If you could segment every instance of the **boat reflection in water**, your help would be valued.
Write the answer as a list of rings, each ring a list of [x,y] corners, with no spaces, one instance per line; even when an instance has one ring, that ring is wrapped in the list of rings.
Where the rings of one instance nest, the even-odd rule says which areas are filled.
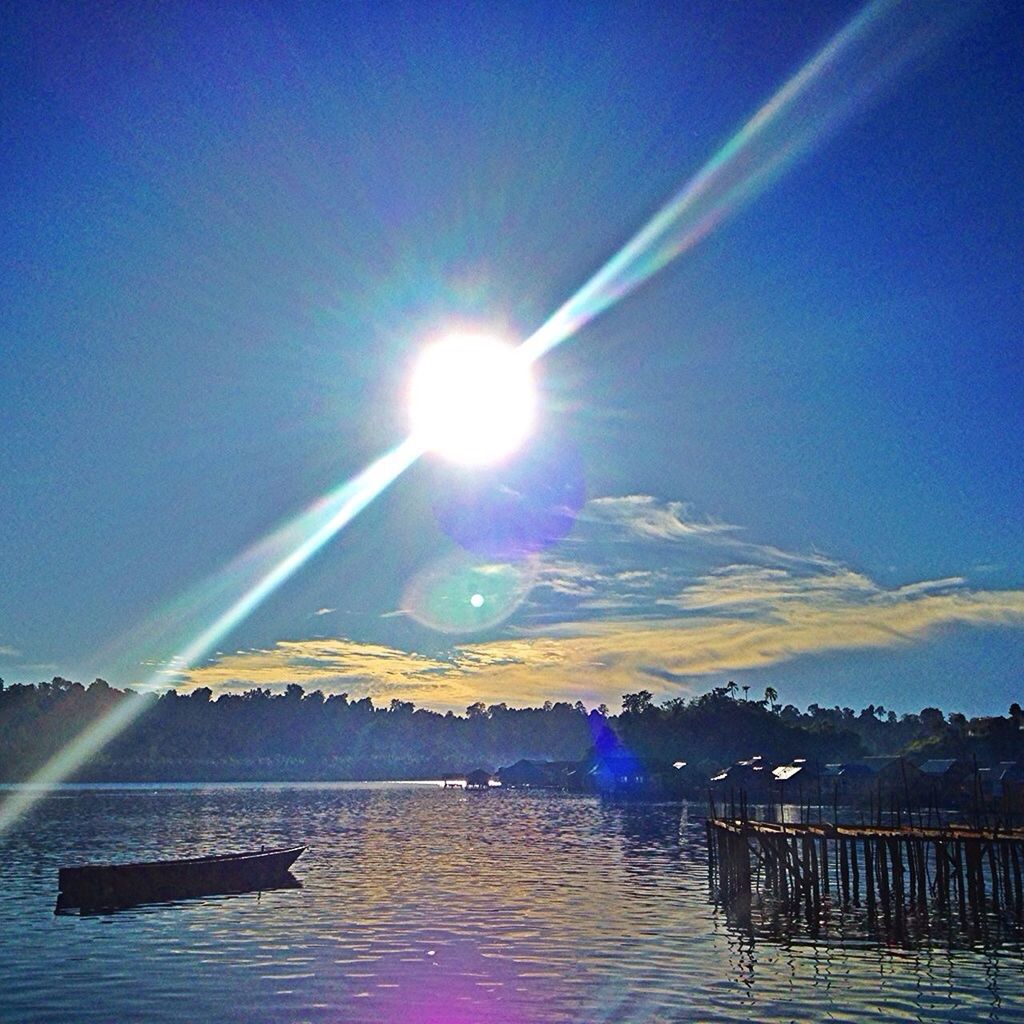
[[[283,888],[301,888],[301,883],[291,874],[290,867],[306,848],[292,847],[173,860],[120,864],[90,865],[60,868],[56,913],[78,910],[85,912],[125,908],[147,903],[165,902],[212,895],[257,892]]]

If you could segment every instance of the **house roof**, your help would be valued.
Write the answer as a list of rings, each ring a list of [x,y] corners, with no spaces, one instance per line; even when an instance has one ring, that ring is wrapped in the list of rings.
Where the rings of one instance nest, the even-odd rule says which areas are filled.
[[[880,756],[870,756],[859,759],[856,763],[865,765],[875,776],[884,772],[898,772],[912,777],[920,771],[915,763],[900,755],[882,755]]]
[[[942,775],[948,773],[957,763],[957,759],[933,759],[924,762],[920,766],[920,770],[924,773],[930,775]]]
[[[871,755],[863,758],[855,763],[864,765],[874,772],[877,772],[894,764],[904,759],[897,755]]]
[[[861,778],[868,777],[874,774],[871,767],[861,762],[851,762],[847,763],[838,763],[826,765],[821,773],[825,776],[832,777],[854,777]]]
[[[759,761],[746,760],[737,762],[724,768],[713,777],[712,781],[719,780],[723,780],[731,776],[749,776],[753,774],[767,775],[766,766]]]

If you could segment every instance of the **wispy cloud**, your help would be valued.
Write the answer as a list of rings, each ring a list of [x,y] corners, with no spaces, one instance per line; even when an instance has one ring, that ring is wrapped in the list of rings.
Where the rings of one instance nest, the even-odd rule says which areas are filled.
[[[622,528],[640,537],[658,540],[670,540],[695,537],[705,538],[733,531],[739,527],[710,520],[701,520],[691,514],[691,505],[677,501],[661,501],[649,495],[630,495],[626,496],[596,498],[587,503],[581,515],[584,521]]]
[[[457,707],[478,699],[529,703],[552,699],[617,702],[619,694],[652,678],[679,692],[709,676],[769,666],[804,656],[834,652],[896,648],[921,642],[940,629],[956,626],[1024,626],[1024,589],[977,590],[959,576],[887,586],[825,554],[787,551],[739,537],[737,527],[696,519],[685,504],[638,495],[589,501],[570,540],[538,559],[533,590],[516,617],[493,638],[453,644],[441,658],[348,639],[283,641],[266,650],[240,652],[188,673],[183,681],[214,686],[279,685],[290,681],[357,694],[396,695],[438,707]]]
[[[21,651],[10,645],[4,644],[0,644],[0,656],[16,658],[21,656]]]
[[[361,694],[372,695],[391,691],[397,686],[413,691],[437,689],[436,678],[451,669],[450,663],[385,646],[338,638],[280,641],[270,648],[241,651],[182,674],[182,681],[191,685],[208,685],[217,690],[251,686],[280,686],[290,682],[335,690],[350,689]]]
[[[327,607],[323,607],[316,610],[312,615],[319,617],[327,615],[333,613],[338,609]]]

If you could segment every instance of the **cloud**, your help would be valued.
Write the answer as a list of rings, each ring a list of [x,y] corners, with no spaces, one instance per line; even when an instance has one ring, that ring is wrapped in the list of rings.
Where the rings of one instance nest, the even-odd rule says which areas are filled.
[[[746,609],[756,613],[781,607],[784,603],[801,602],[814,602],[823,606],[834,606],[874,599],[882,593],[879,587],[864,575],[835,564],[821,566],[817,572],[795,572],[790,568],[743,564],[731,564],[715,571],[685,588],[676,596],[663,598],[661,603],[682,609],[730,609],[733,613]],[[918,588],[928,589],[926,584],[914,584]]]
[[[429,679],[429,675],[446,670],[447,662],[377,644],[362,643],[342,638],[279,641],[271,648],[242,651],[226,656],[186,673],[189,679],[201,677],[203,684],[223,686],[240,682],[255,685],[271,685],[295,682],[377,683],[410,682]]]
[[[628,495],[628,496],[596,498],[587,503],[580,517],[585,521],[625,528],[638,536],[659,540],[674,540],[682,538],[706,538],[736,530],[738,527],[709,520],[699,520],[691,516],[691,507],[687,503],[676,501],[663,502],[649,495]]]
[[[21,656],[21,651],[9,645],[4,644],[0,644],[0,656],[16,658]]]
[[[436,707],[462,707],[476,700],[530,704],[552,699],[616,702],[621,694],[654,679],[676,694],[701,684],[705,677],[770,666],[797,658],[843,651],[886,650],[921,642],[937,631],[953,627],[1024,627],[1024,590],[971,590],[962,576],[912,581],[891,588],[825,554],[793,552],[739,538],[736,527],[695,520],[685,504],[637,495],[589,501],[571,540],[539,557],[535,570],[536,585],[517,616],[493,637],[450,645],[444,656],[430,657],[390,647],[343,638],[283,641],[266,650],[239,652],[185,674],[185,682],[219,688],[299,682],[303,685],[370,695],[398,696]]]
[[[318,617],[327,615],[332,613],[336,611],[336,608],[323,607],[316,610],[313,615]]]

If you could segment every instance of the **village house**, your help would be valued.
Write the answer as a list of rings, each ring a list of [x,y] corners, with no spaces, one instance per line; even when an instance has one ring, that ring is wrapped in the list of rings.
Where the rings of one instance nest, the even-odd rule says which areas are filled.
[[[742,794],[747,801],[753,803],[766,803],[770,798],[770,788],[772,776],[767,764],[761,755],[755,755],[747,759],[736,762],[713,775],[709,781],[713,793],[723,798],[727,797],[731,794],[735,796]]]
[[[558,761],[560,762],[532,760],[523,758],[514,764],[498,770],[497,777],[503,786],[509,788],[536,788],[559,789],[569,788],[571,777],[579,766],[577,762]]]
[[[932,759],[923,762],[919,767],[928,787],[928,795],[933,803],[960,806],[974,797],[977,788],[982,781],[992,784],[982,776],[976,779],[976,768],[974,764],[962,759],[951,758],[949,759]]]
[[[491,785],[491,775],[485,769],[477,769],[466,774],[466,783],[465,788],[468,790],[484,791],[489,789]]]
[[[806,796],[821,789],[822,766],[818,762],[799,757],[786,764],[779,765],[771,770],[772,796],[777,803],[802,803]]]
[[[828,796],[829,803],[841,805],[861,803],[874,788],[874,775],[869,767],[862,762],[829,763],[823,767],[820,779],[823,789]]]
[[[582,773],[592,790],[603,795],[621,797],[664,798],[683,796],[691,780],[685,761],[671,762],[648,758],[640,758],[620,748],[613,752],[594,756],[587,761]]]

